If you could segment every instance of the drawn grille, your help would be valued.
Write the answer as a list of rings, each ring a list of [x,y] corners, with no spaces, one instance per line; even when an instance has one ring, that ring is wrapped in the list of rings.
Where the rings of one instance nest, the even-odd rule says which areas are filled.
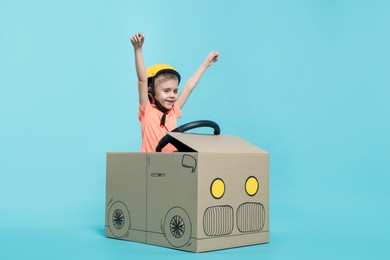
[[[233,230],[234,225],[233,208],[229,206],[213,206],[215,207],[210,207],[206,209],[203,219],[203,223],[204,231],[207,236],[221,236],[230,234]]]
[[[264,207],[262,204],[258,203],[243,203],[245,204],[241,204],[237,210],[237,228],[238,228],[240,232],[244,233],[249,232],[260,231],[263,229],[265,221],[265,212]]]

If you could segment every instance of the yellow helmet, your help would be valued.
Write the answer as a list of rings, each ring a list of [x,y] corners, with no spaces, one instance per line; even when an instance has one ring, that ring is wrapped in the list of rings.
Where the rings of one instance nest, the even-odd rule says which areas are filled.
[[[154,78],[160,74],[165,72],[169,72],[172,73],[177,76],[178,80],[179,84],[180,83],[181,77],[177,70],[171,66],[167,64],[156,64],[147,68],[146,70],[148,81],[149,82]]]

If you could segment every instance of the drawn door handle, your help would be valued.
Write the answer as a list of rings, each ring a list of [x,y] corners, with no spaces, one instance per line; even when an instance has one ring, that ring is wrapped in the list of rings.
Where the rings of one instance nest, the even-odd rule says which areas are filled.
[[[151,177],[165,177],[165,173],[151,173]]]

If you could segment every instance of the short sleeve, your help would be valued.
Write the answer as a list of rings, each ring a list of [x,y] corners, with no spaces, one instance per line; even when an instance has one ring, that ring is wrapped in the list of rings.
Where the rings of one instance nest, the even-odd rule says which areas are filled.
[[[176,118],[180,118],[182,115],[182,113],[180,107],[176,102],[172,108],[172,111]]]
[[[141,118],[144,117],[147,111],[151,105],[149,101],[143,106],[140,104],[139,103],[139,107],[138,118],[140,122],[141,120]]]

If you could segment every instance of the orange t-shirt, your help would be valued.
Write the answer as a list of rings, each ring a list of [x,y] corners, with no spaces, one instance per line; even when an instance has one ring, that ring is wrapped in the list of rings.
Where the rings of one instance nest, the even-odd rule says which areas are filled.
[[[176,123],[177,119],[181,117],[181,111],[179,106],[175,103],[173,107],[167,112],[165,123],[165,127],[160,125],[163,113],[158,109],[156,105],[152,104],[148,101],[143,108],[140,104],[138,117],[141,123],[142,143],[141,148],[141,152],[155,152],[156,147],[161,138],[165,136],[167,132],[171,131],[176,127]],[[176,150],[175,146],[168,144],[161,150],[164,152],[172,152]]]

